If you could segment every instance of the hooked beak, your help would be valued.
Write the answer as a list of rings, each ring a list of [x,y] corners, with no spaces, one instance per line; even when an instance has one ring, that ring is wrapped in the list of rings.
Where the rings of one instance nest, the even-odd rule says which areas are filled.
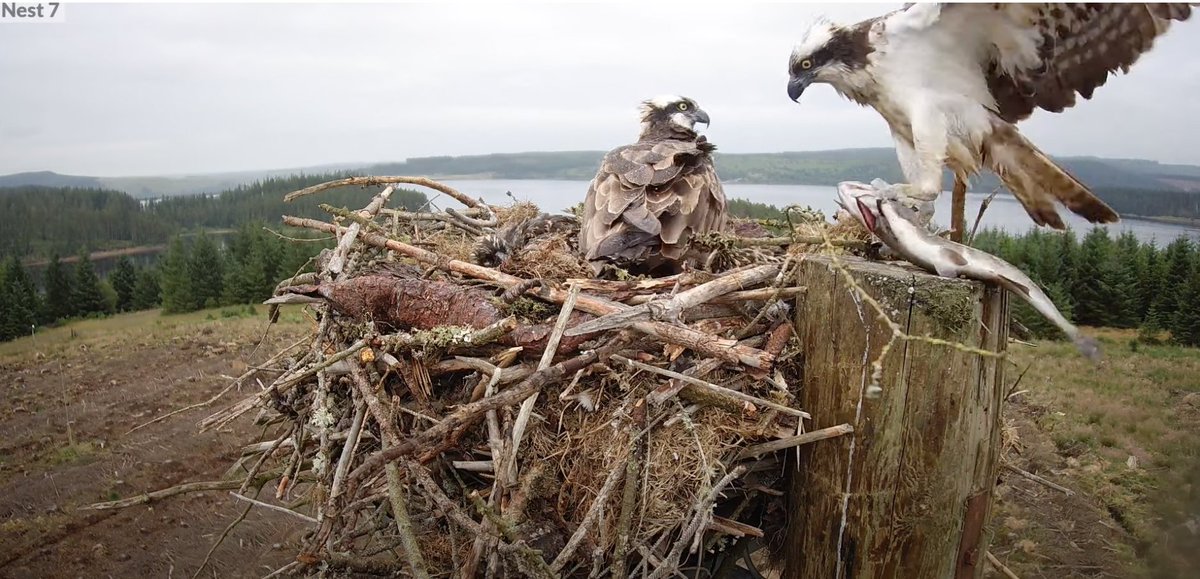
[[[798,102],[805,89],[810,85],[812,81],[811,76],[807,75],[802,75],[798,76],[793,76],[789,79],[788,86],[788,95],[794,102]]]
[[[710,123],[710,117],[704,110],[700,109],[696,109],[693,116],[694,122],[695,124],[703,123],[707,127]]]

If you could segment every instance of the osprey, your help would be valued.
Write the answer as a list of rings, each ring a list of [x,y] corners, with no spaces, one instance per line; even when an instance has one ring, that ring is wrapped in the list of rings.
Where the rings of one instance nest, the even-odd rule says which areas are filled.
[[[642,132],[635,143],[614,149],[606,155],[586,195],[579,239],[579,248],[597,273],[605,261],[650,272],[661,267],[678,271],[692,237],[723,229],[726,222],[726,200],[710,154],[716,148],[696,132],[695,124],[709,124],[709,116],[690,99],[676,96],[662,96],[643,102],[641,109]]]
[[[795,102],[811,83],[828,83],[844,97],[873,108],[888,122],[906,181],[905,196],[918,201],[933,201],[941,191],[943,166],[948,166],[956,178],[954,228],[961,236],[963,203],[967,179],[984,167],[997,174],[1037,224],[1066,229],[1054,205],[1056,200],[1091,222],[1115,223],[1119,216],[1084,185],[1020,134],[1015,125],[1039,108],[1057,113],[1075,104],[1077,94],[1089,99],[1115,70],[1125,72],[1175,20],[1186,20],[1192,12],[1188,4],[910,4],[900,10],[846,27],[820,21],[813,26],[790,56],[788,94]]]

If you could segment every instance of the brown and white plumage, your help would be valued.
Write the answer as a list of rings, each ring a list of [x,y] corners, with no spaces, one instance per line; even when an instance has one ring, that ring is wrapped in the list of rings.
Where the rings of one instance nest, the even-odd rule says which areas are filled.
[[[1115,222],[1119,216],[1065,169],[1061,168],[1017,131],[1015,123],[1030,116],[1036,108],[1058,113],[1075,104],[1078,95],[1088,99],[1116,71],[1125,72],[1175,20],[1186,20],[1192,11],[1188,4],[914,4],[883,16],[843,28],[824,21],[815,25],[791,56],[789,94],[795,101],[810,83],[823,81],[859,104],[871,106],[885,118],[893,134],[900,163],[911,188],[920,198],[933,199],[941,190],[942,167],[947,166],[963,181],[984,167],[996,173],[1038,224],[1066,228],[1055,207],[1055,200],[1092,222]]]
[[[579,245],[587,260],[597,268],[607,261],[622,267],[648,271],[666,265],[674,269],[684,258],[692,237],[723,229],[726,221],[726,200],[710,154],[716,148],[695,132],[695,123],[708,123],[708,115],[691,100],[681,97],[661,97],[644,102],[642,109],[642,130],[637,142],[614,149],[605,156],[586,196]]]

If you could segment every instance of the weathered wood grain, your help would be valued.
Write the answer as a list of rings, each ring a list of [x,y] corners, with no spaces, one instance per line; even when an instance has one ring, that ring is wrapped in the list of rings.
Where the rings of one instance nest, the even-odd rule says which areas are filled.
[[[876,398],[864,395],[870,382],[871,363],[892,334],[822,255],[804,260],[798,282],[810,289],[798,300],[797,319],[805,363],[801,406],[814,416],[814,429],[849,423],[854,433],[800,449],[800,469],[791,482],[785,577],[802,579],[831,578],[979,578],[987,539],[984,533],[998,464],[1003,361],[917,341],[897,341],[884,363],[882,390]],[[944,279],[898,266],[841,258],[859,284],[889,310],[889,315],[911,335],[929,335],[992,351],[1003,350],[1007,337],[1007,304],[1003,291],[974,282]]]

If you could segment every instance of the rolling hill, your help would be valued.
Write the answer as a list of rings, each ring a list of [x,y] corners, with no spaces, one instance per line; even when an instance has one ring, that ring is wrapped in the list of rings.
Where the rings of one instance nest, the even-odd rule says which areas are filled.
[[[414,157],[401,162],[376,164],[344,164],[288,169],[179,176],[101,177],[65,175],[47,171],[0,176],[0,187],[33,185],[55,187],[94,188],[122,191],[138,198],[148,198],[218,192],[272,177],[340,171],[380,175],[392,174],[443,177],[509,179],[591,179],[604,153],[599,150],[546,152],[502,153],[485,155]],[[767,153],[717,153],[718,171],[726,182],[784,184],[830,185],[843,180],[868,180],[877,177],[893,182],[902,180],[894,151],[888,147],[816,151]],[[1200,166],[1169,164],[1139,159],[1110,159],[1094,157],[1059,157],[1059,161],[1084,182],[1096,189],[1148,190],[1174,192],[1200,192]],[[975,180],[972,189],[989,192],[999,184],[992,175],[983,175]]]

